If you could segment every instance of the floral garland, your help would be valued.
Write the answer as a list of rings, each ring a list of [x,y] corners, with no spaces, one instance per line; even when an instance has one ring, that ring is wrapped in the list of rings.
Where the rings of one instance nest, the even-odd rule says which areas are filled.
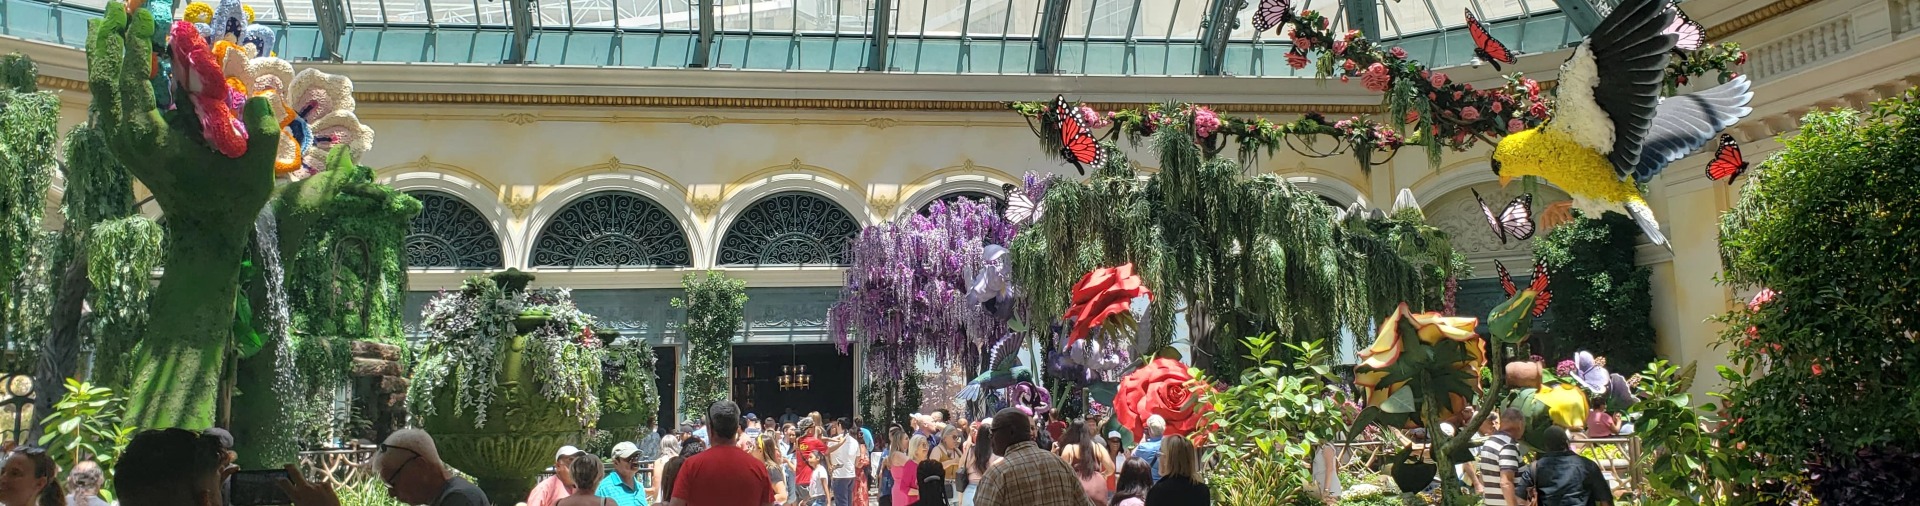
[[[1331,31],[1331,20],[1320,12],[1308,9],[1291,18],[1284,30],[1294,48],[1285,55],[1288,65],[1298,70],[1312,65],[1318,79],[1336,78],[1345,83],[1357,78],[1365,89],[1383,93],[1386,121],[1359,116],[1333,122],[1314,112],[1292,123],[1275,123],[1262,118],[1227,117],[1201,105],[1168,104],[1100,113],[1089,106],[1077,103],[1073,111],[1096,130],[1113,126],[1102,139],[1123,131],[1130,136],[1146,136],[1165,126],[1192,131],[1209,158],[1217,154],[1228,139],[1236,142],[1243,163],[1263,148],[1270,156],[1282,144],[1310,157],[1326,157],[1350,152],[1366,171],[1386,160],[1376,161],[1376,154],[1391,154],[1408,145],[1425,146],[1430,164],[1438,165],[1442,150],[1465,151],[1480,143],[1494,144],[1507,134],[1539,126],[1552,117],[1552,98],[1542,93],[1547,86],[1518,72],[1508,75],[1502,87],[1482,89],[1453,80],[1446,74],[1409,57],[1401,47],[1384,47],[1352,30],[1337,34]],[[1697,76],[1716,73],[1722,83],[1739,75],[1731,69],[1746,62],[1747,56],[1736,43],[1709,44],[1670,63],[1666,76],[1668,96]],[[1035,129],[1050,149],[1057,150],[1060,140],[1050,102],[1014,102],[1009,107],[1031,120],[1041,120]],[[1336,147],[1321,151],[1314,146],[1317,137],[1336,140]]]
[[[517,336],[516,320],[524,316],[546,316],[548,321],[531,331],[526,356],[542,396],[553,401],[570,403],[568,414],[578,417],[584,425],[598,417],[597,384],[602,351],[590,330],[594,318],[577,310],[567,289],[541,289],[510,295],[484,275],[468,279],[459,292],[443,292],[428,301],[423,311],[423,325],[430,335],[417,345],[415,373],[408,396],[414,413],[428,417],[436,412],[434,392],[449,385],[455,389],[454,415],[473,413],[476,428],[485,425],[501,367],[500,351]]]

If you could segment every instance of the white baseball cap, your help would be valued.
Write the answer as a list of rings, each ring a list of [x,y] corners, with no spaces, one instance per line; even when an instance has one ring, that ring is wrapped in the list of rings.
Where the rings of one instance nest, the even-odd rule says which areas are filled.
[[[555,457],[556,460],[564,457],[577,455],[583,453],[583,451],[576,447],[571,445],[566,445],[559,449]]]
[[[637,445],[631,442],[621,442],[614,446],[611,453],[616,459],[626,459],[631,457],[639,452]]]

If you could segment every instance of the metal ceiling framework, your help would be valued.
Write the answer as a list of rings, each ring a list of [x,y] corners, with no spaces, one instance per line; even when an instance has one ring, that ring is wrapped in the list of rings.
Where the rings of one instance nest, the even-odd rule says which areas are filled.
[[[258,12],[258,21],[282,31],[280,52],[289,58],[337,61],[387,61],[715,68],[980,74],[1137,75],[1310,75],[1310,70],[1288,70],[1280,56],[1291,47],[1280,33],[1255,34],[1246,19],[1260,0],[240,0]],[[1494,26],[1497,35],[1526,53],[1556,49],[1588,32],[1614,0],[1295,0],[1296,8],[1326,12],[1335,34],[1353,28],[1373,39],[1404,46],[1417,57],[1441,67],[1468,61],[1459,9],[1470,9]],[[97,12],[108,0],[0,0],[50,11]]]

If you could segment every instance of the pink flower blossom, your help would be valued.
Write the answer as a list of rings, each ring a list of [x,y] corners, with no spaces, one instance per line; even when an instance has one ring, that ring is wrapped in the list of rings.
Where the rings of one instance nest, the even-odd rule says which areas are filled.
[[[1547,116],[1548,112],[1546,105],[1542,102],[1534,102],[1529,108],[1528,112],[1532,116],[1539,118],[1544,118]]]
[[[1419,112],[1415,110],[1410,110],[1406,112],[1405,123],[1410,124],[1416,124],[1419,122],[1420,116]]]
[[[1357,68],[1357,64],[1354,60],[1348,59],[1343,61],[1341,67],[1345,70],[1349,72],[1355,71]]]
[[[1522,85],[1525,87],[1530,98],[1537,98],[1541,91],[1540,84],[1536,80],[1529,78],[1522,79]]]
[[[1464,84],[1462,85],[1466,93],[1472,93],[1474,90],[1473,86],[1470,84]]]
[[[1370,90],[1378,92],[1383,92],[1387,90],[1391,83],[1391,77],[1385,65],[1377,62],[1368,66],[1366,70],[1362,75],[1362,82],[1363,86]]]
[[[1475,121],[1480,119],[1480,112],[1474,107],[1468,106],[1460,109],[1460,117],[1467,121]]]
[[[1332,49],[1332,53],[1336,55],[1340,55],[1344,54],[1348,46],[1348,42],[1344,40],[1334,42]]]
[[[1396,58],[1402,59],[1406,59],[1408,54],[1407,51],[1400,47],[1397,46],[1390,49],[1390,53]]]
[[[1339,76],[1339,78],[1340,82],[1345,83],[1349,82],[1350,78],[1347,74],[1343,74]]]
[[[1748,52],[1742,51],[1737,54],[1735,61],[1734,59],[1734,64],[1739,65],[1745,64],[1748,59]]]
[[[1430,84],[1435,87],[1444,87],[1448,80],[1447,77],[1443,72],[1432,72],[1430,76],[1429,75]]]
[[[1205,107],[1193,107],[1193,119],[1195,131],[1198,137],[1209,137],[1220,128],[1222,123],[1214,112]]]
[[[1111,122],[1106,116],[1099,113],[1090,107],[1084,105],[1079,107],[1078,112],[1079,116],[1085,121],[1088,127],[1093,128],[1103,128],[1110,126]]]
[[[1303,51],[1311,47],[1311,41],[1299,33],[1297,29],[1288,29],[1288,36],[1295,50]]]
[[[1491,112],[1495,114],[1500,114],[1503,110],[1503,104],[1500,100],[1496,100],[1491,103],[1490,108]]]
[[[1518,118],[1509,119],[1507,126],[1509,133],[1517,133],[1526,129],[1526,123],[1522,120]]]
[[[1288,51],[1285,56],[1288,65],[1294,69],[1302,69],[1309,64],[1308,58],[1303,54],[1296,51]]]
[[[1556,366],[1555,369],[1556,374],[1562,376],[1570,376],[1576,368],[1576,364],[1573,360],[1569,359],[1560,361]]]
[[[1343,36],[1344,40],[1350,41],[1354,40],[1359,37],[1360,37],[1361,33],[1358,29],[1350,29]]]
[[[1342,120],[1335,123],[1334,128],[1339,131],[1343,132],[1347,132],[1351,130],[1352,120],[1348,119],[1349,120]]]
[[[1458,101],[1463,100],[1464,96],[1463,92],[1459,91],[1454,91],[1452,96],[1453,100]]]

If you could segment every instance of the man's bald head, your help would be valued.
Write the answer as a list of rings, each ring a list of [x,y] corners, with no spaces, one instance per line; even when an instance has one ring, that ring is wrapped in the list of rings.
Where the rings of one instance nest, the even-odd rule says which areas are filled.
[[[1032,429],[1032,421],[1027,415],[1016,408],[1005,408],[996,413],[992,420],[993,433],[992,448],[994,454],[1004,456],[1008,448],[1031,439]]]
[[[384,442],[381,450],[373,459],[374,470],[382,480],[390,484],[394,497],[411,504],[429,503],[453,475],[438,455],[437,448],[430,434],[418,429],[403,429],[390,435]]]

